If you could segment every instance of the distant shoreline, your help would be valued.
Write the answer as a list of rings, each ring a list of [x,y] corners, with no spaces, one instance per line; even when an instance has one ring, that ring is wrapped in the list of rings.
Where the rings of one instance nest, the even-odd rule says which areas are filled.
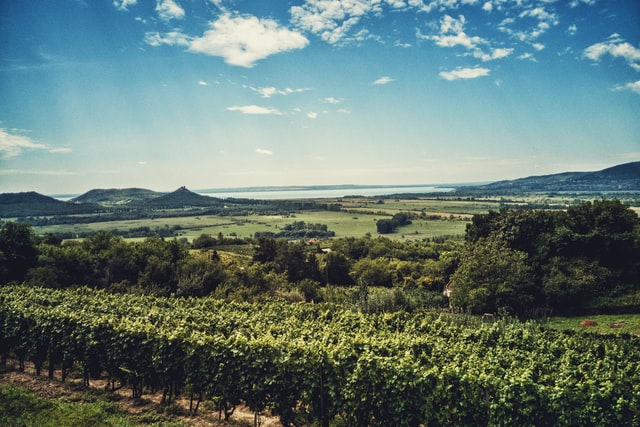
[[[342,185],[321,185],[299,186],[269,186],[225,188],[215,188],[192,190],[198,194],[212,197],[227,198],[266,199],[298,199],[355,196],[379,196],[393,194],[428,193],[433,192],[442,193],[455,191],[457,184],[429,185],[423,184],[401,185],[365,185],[346,184]],[[62,201],[68,201],[82,194],[47,194],[49,196]]]

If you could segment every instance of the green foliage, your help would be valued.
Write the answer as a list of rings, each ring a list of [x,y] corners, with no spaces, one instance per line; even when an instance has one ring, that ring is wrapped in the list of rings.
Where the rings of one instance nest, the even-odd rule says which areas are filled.
[[[526,263],[527,255],[523,252],[509,248],[503,241],[489,239],[481,239],[476,242],[467,246],[461,255],[460,266],[456,271],[452,279],[455,284],[451,297],[452,304],[470,311],[472,313],[492,313],[504,310],[508,312],[521,313],[533,302],[533,292],[530,288],[533,278],[531,267]]]
[[[381,219],[376,222],[377,232],[380,234],[387,234],[392,233],[399,227],[405,226],[411,224],[411,217],[408,213],[400,212],[393,215],[392,219]]]
[[[267,231],[254,233],[254,238],[280,238],[289,239],[312,238],[326,238],[335,236],[335,232],[328,230],[327,224],[314,224],[306,223],[303,221],[294,221],[293,223],[287,224],[278,232],[273,232]]]
[[[332,420],[340,420],[349,425],[383,425],[406,426],[431,425],[640,425],[640,373],[636,362],[640,357],[640,340],[629,335],[605,336],[557,332],[532,322],[522,323],[509,319],[488,322],[468,317],[419,312],[367,314],[327,304],[230,303],[208,298],[164,298],[131,295],[121,296],[89,289],[57,290],[12,286],[0,289],[0,348],[32,360],[39,354],[65,354],[67,362],[79,364],[84,370],[93,365],[106,377],[129,387],[138,398],[151,389],[163,390],[169,412],[176,392],[190,393],[197,400],[212,400],[227,411],[242,402],[255,412],[269,411],[279,416],[285,426],[297,420],[326,425]],[[102,422],[89,412],[85,418],[96,424]],[[16,404],[30,404],[28,398]],[[54,362],[54,369],[64,365]]]
[[[28,224],[24,223],[6,222],[0,230],[0,286],[6,283],[13,281],[20,282],[24,280],[29,269],[36,265],[37,257],[36,237],[31,228]]]
[[[48,400],[37,396],[20,386],[1,384],[0,389],[0,425],[7,426],[29,426],[48,427],[71,426],[83,427],[104,426],[122,427],[133,426],[137,424],[120,409],[116,404],[103,402],[68,402],[61,400]]]
[[[617,286],[624,284],[630,292],[640,291],[640,220],[637,214],[618,201],[601,200],[570,207],[566,211],[503,210],[475,216],[467,228],[467,245],[454,279],[453,303],[463,308],[473,307],[472,311],[485,310],[493,312],[502,306],[493,299],[500,285],[509,282],[499,271],[509,272],[513,277],[505,289],[517,290],[519,297],[504,302],[503,306],[509,311],[523,315],[530,315],[552,311],[563,313],[577,312],[591,305],[593,301],[614,293]],[[500,257],[509,261],[501,264]],[[521,281],[516,287],[514,281]]]
[[[387,234],[395,232],[396,224],[393,220],[389,219],[381,219],[376,222],[376,228],[378,233],[381,234]]]
[[[389,287],[393,286],[393,272],[389,265],[389,260],[384,258],[378,258],[374,259],[368,258],[364,258],[354,263],[350,276],[358,283],[362,282],[372,286],[382,286]]]

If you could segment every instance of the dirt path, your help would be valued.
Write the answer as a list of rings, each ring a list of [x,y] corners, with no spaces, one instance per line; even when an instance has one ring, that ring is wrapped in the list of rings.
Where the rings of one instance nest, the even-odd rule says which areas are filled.
[[[58,370],[55,377],[52,381],[45,376],[36,376],[32,363],[26,363],[24,372],[18,372],[16,363],[9,361],[4,372],[0,373],[0,383],[21,385],[42,398],[51,399],[67,398],[71,400],[82,400],[82,396],[89,391],[82,386],[82,379],[69,376],[65,383],[61,383]],[[161,393],[145,394],[142,399],[132,399],[130,389],[124,388],[111,392],[104,391],[106,386],[106,380],[91,380],[89,390],[98,393],[105,393],[104,401],[114,401],[129,414],[137,417],[159,413],[161,397]],[[254,425],[254,414],[245,407],[237,407],[229,423],[219,419],[217,411],[207,410],[201,402],[197,415],[193,416],[185,415],[175,415],[170,418],[178,420],[188,425],[196,427],[216,427],[227,426],[246,427]],[[277,417],[261,415],[260,420],[260,427],[281,427]],[[175,404],[183,409],[184,414],[188,412],[189,399],[182,396],[175,400]],[[111,396],[109,394],[115,395],[115,399]]]

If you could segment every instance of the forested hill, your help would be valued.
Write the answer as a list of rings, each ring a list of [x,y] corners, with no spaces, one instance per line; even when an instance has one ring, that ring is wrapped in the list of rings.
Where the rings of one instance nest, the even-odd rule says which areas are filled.
[[[35,192],[24,192],[22,193],[8,193],[0,194],[0,217],[7,218],[24,216],[57,215],[69,215],[95,212],[101,208],[97,205],[92,203],[80,204],[67,203]]]
[[[189,207],[205,207],[218,206],[224,204],[222,200],[217,198],[200,195],[191,191],[184,187],[182,187],[175,191],[156,198],[150,199],[138,204],[142,207],[145,207],[157,209],[177,209]]]
[[[172,192],[168,193],[158,192],[146,189],[137,188],[115,189],[94,189],[78,197],[71,200],[72,203],[96,203],[106,207],[111,207],[126,206],[141,209],[178,209],[188,207],[208,207],[222,205],[222,200],[216,198],[200,195],[189,190],[184,186]]]
[[[123,205],[135,202],[140,202],[160,197],[166,194],[146,189],[138,188],[126,188],[124,189],[93,189],[69,201],[73,203],[95,203],[107,206],[110,205]]]
[[[496,191],[521,192],[579,191],[640,191],[640,161],[618,165],[598,171],[590,172],[568,172],[548,175],[534,176],[512,180],[506,180],[480,186],[468,187],[463,190]]]
[[[159,209],[175,209],[221,207],[226,204],[220,199],[199,195],[183,187],[171,193],[161,193],[143,189],[130,189],[92,190],[68,202],[63,201],[34,192],[10,193],[0,194],[0,218],[11,218],[33,216],[54,216],[96,213],[100,212],[104,213],[115,212],[121,208],[140,211],[153,211]]]

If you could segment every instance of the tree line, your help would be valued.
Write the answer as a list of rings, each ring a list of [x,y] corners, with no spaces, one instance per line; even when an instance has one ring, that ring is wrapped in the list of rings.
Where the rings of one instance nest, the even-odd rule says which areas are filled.
[[[618,201],[598,200],[570,207],[565,211],[502,210],[474,216],[466,231],[466,244],[460,255],[460,264],[452,278],[451,302],[454,306],[476,313],[501,311],[509,314],[534,315],[536,311],[563,313],[583,311],[603,300],[614,300],[618,297],[632,294],[632,309],[640,308],[640,223],[637,213]]]
[[[597,200],[570,207],[564,211],[508,209],[475,215],[467,228],[464,243],[452,241],[396,241],[384,237],[334,238],[320,245],[310,244],[306,238],[293,240],[265,236],[248,239],[203,234],[190,244],[183,240],[152,237],[140,242],[129,242],[108,232],[99,232],[81,241],[61,239],[54,235],[36,236],[28,224],[8,222],[0,228],[0,283],[22,282],[54,288],[85,286],[113,291],[157,295],[195,296],[214,295],[225,299],[248,300],[285,297],[293,300],[322,301],[335,286],[351,288],[349,295],[367,308],[372,288],[388,288],[396,292],[384,294],[398,303],[378,305],[398,309],[409,306],[401,302],[410,290],[429,292],[429,306],[446,306],[472,313],[498,313],[522,316],[537,316],[551,313],[568,314],[593,310],[633,310],[640,307],[640,228],[638,215],[626,205],[614,200]],[[285,232],[328,231],[325,226],[298,221],[284,228]],[[218,249],[226,245],[245,245],[248,256],[221,257]],[[451,288],[450,302],[440,296],[446,284]]]

